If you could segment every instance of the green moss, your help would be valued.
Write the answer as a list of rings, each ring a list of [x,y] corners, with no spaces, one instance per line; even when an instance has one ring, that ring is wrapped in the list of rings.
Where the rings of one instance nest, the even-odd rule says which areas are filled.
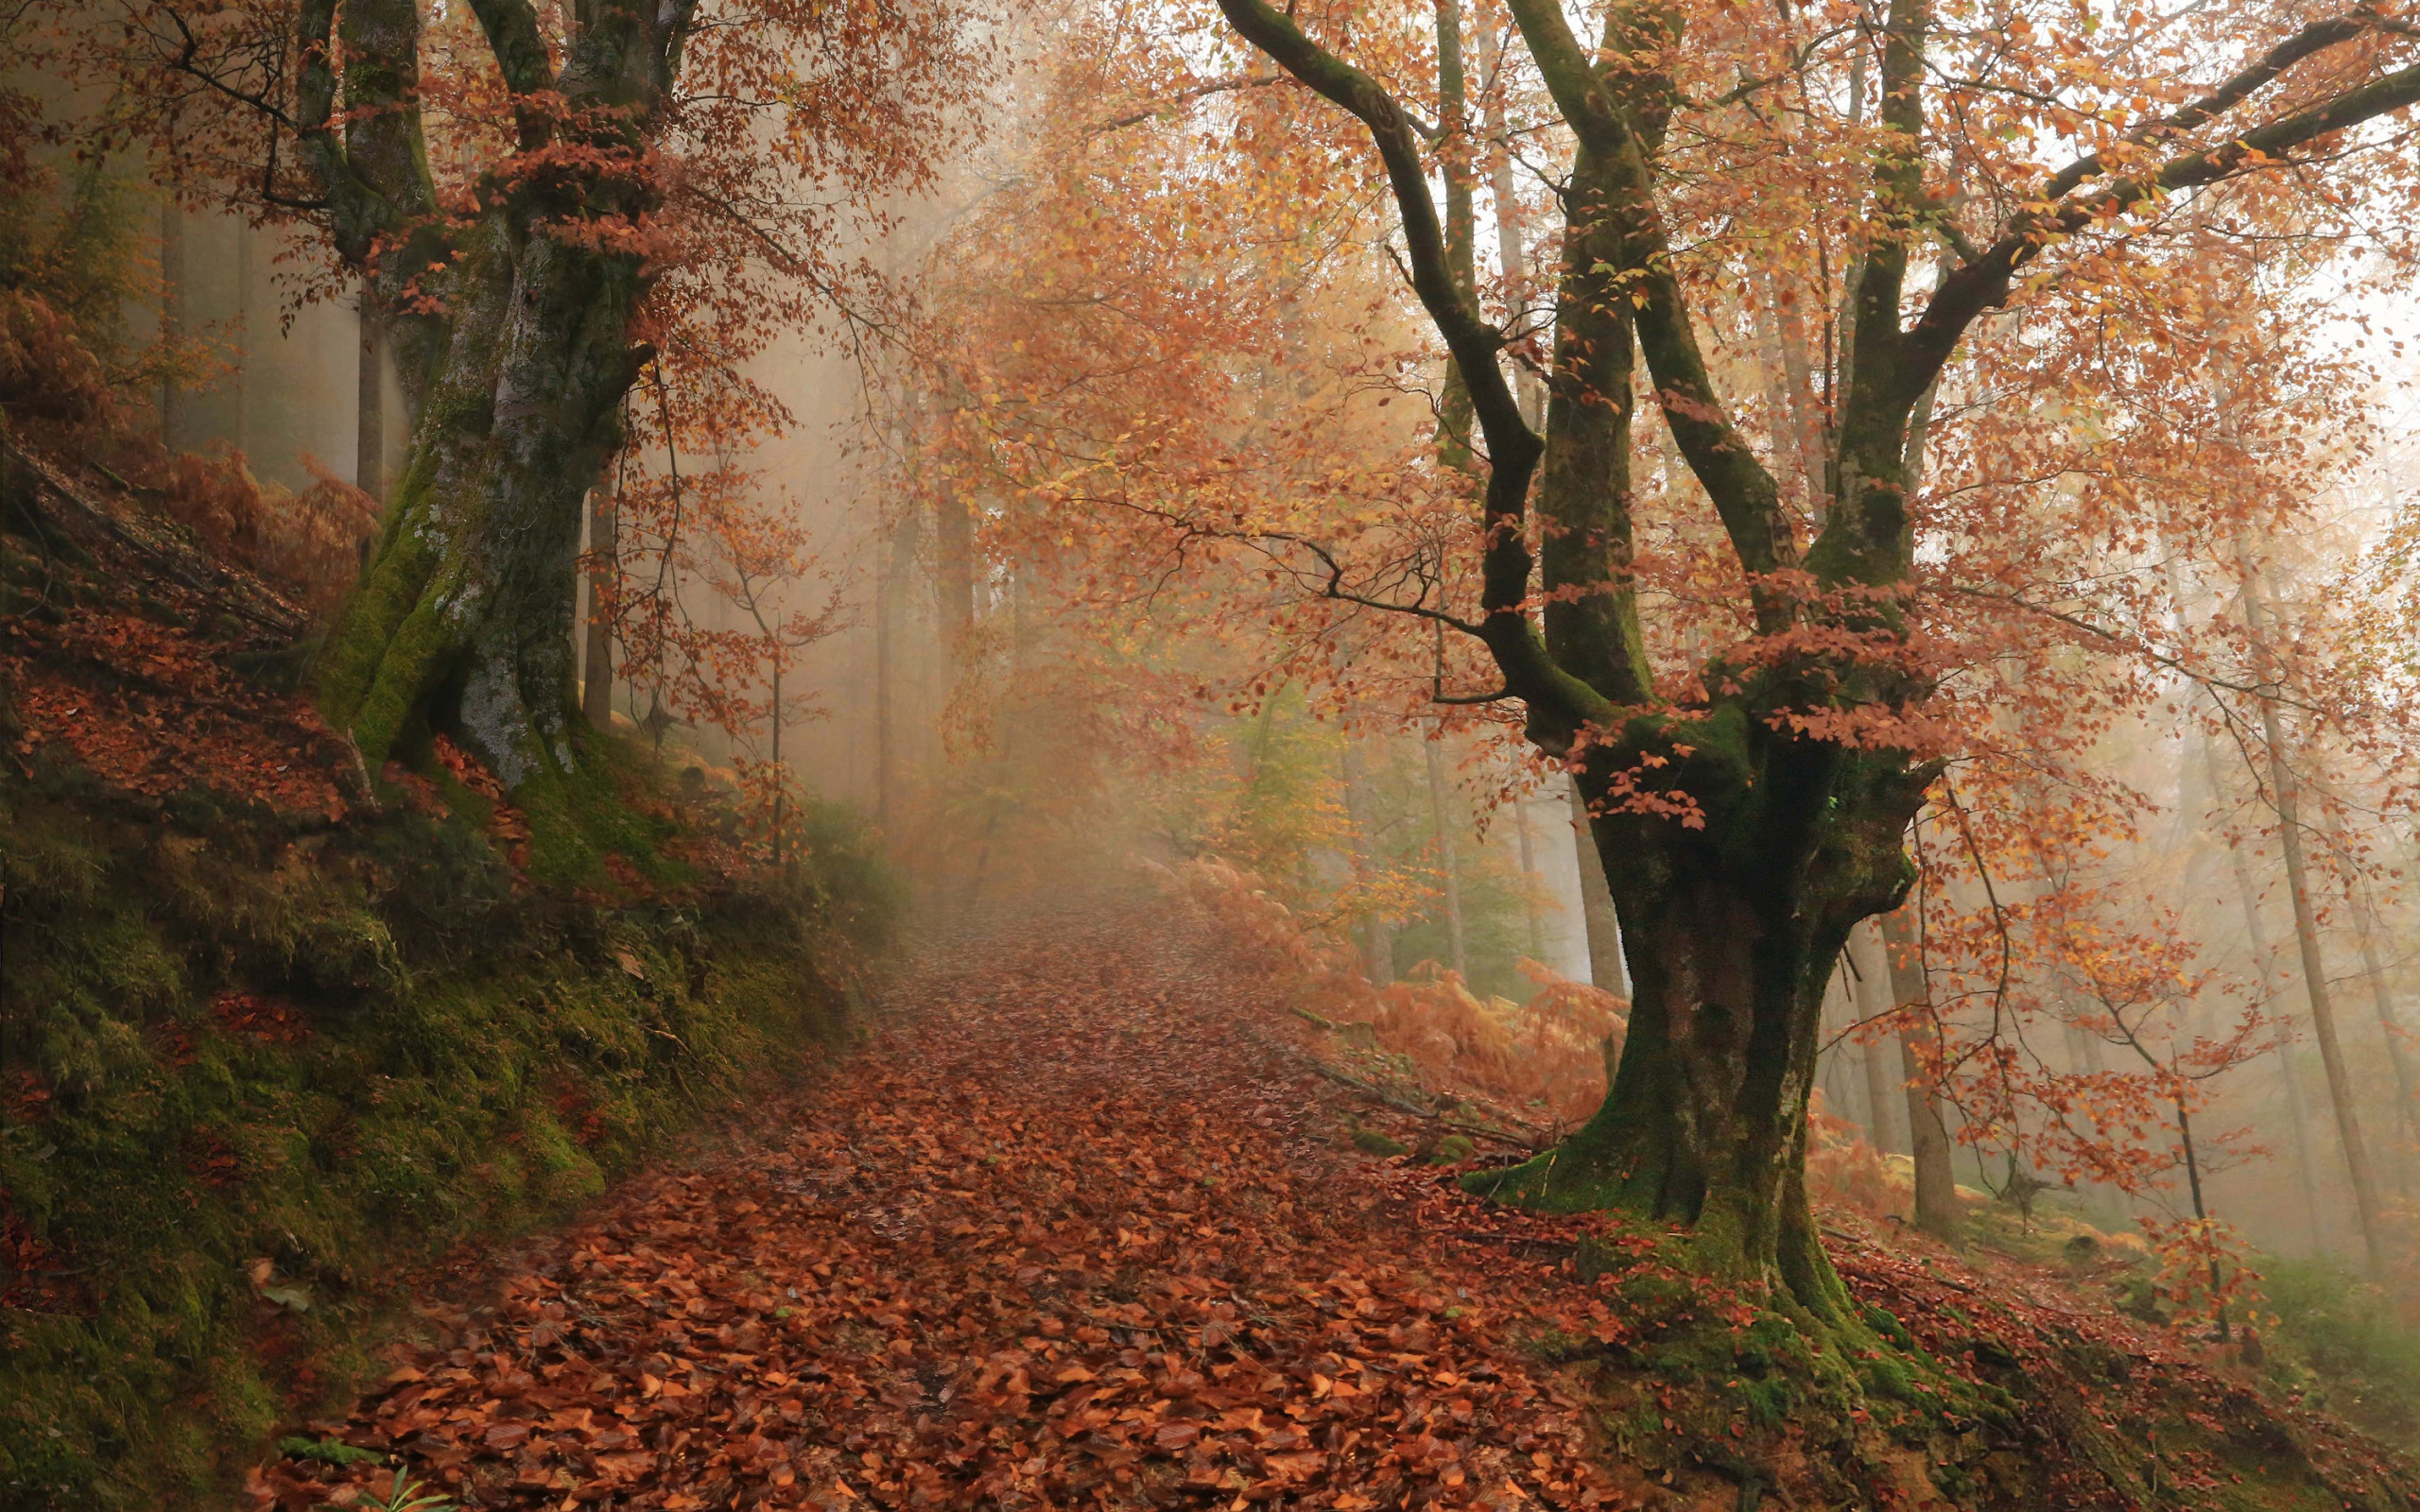
[[[377,771],[417,711],[441,662],[455,647],[435,593],[424,588],[424,596],[394,628],[358,701],[346,708],[342,685],[322,684],[322,696],[332,719],[352,733],[367,765]],[[348,641],[370,634],[370,622],[349,624],[344,633]]]
[[[707,904],[654,902],[616,910],[519,883],[474,824],[430,820],[401,805],[336,832],[307,832],[215,802],[144,804],[99,796],[76,772],[44,768],[32,782],[0,781],[0,876],[5,876],[8,971],[0,977],[0,1063],[35,1080],[0,1084],[0,1223],[43,1248],[55,1271],[0,1313],[0,1508],[177,1506],[213,1503],[278,1423],[304,1418],[354,1368],[392,1302],[388,1277],[432,1250],[550,1221],[725,1101],[839,1031],[843,991],[829,968],[882,942],[881,890],[849,892],[875,869],[838,826],[798,878],[735,887]],[[599,777],[578,801],[642,870],[676,879],[657,851],[670,826],[606,802],[616,776],[644,780],[620,755],[599,751]]]
[[[1880,1307],[1868,1306],[1860,1309],[1860,1315],[1868,1328],[1901,1350],[1912,1353],[1916,1348],[1913,1338],[1898,1318]]]
[[[332,724],[340,729],[354,729],[390,651],[390,644],[406,619],[417,614],[435,615],[425,603],[425,591],[439,564],[439,551],[424,526],[429,486],[426,456],[418,454],[400,485],[371,568],[350,600],[319,659],[317,682],[322,706]]]

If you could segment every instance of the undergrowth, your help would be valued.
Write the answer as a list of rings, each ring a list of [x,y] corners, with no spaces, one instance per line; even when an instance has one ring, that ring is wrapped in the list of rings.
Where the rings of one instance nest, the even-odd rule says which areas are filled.
[[[2269,1258],[2262,1260],[2262,1293],[2274,1321],[2267,1341],[2267,1374],[2277,1385],[2312,1406],[2334,1412],[2389,1441],[2408,1448],[2420,1447],[2420,1338],[2382,1290],[2325,1261]]]

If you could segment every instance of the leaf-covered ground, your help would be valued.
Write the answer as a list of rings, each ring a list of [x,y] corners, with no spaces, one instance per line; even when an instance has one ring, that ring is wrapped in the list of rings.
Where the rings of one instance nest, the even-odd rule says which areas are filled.
[[[1076,938],[1060,920],[943,954],[899,991],[876,1036],[807,1102],[703,1168],[660,1175],[522,1258],[486,1305],[425,1310],[434,1337],[345,1419],[312,1432],[390,1454],[464,1503],[494,1506],[1034,1506],[1080,1504],[1314,1505],[1591,1506],[1619,1500],[1591,1465],[1576,1402],[1526,1365],[1505,1323],[1536,1314],[1552,1271],[1495,1232],[1465,1239],[1470,1205],[1426,1174],[1337,1151],[1336,1091],[1283,1041],[1285,1020],[1236,1009],[1256,995],[1174,948],[1107,931]],[[383,1491],[389,1471],[289,1457],[256,1477],[255,1493],[296,1509]]]
[[[1186,944],[1179,928],[1092,925],[1067,914],[940,948],[890,993],[870,1040],[801,1102],[766,1109],[712,1160],[657,1172],[566,1231],[517,1254],[472,1298],[423,1308],[424,1338],[380,1386],[252,1478],[255,1501],[295,1511],[391,1497],[398,1466],[466,1506],[582,1508],[1513,1507],[1823,1505],[2387,1506],[2410,1504],[2410,1467],[2091,1305],[2053,1274],[1994,1274],[1840,1214],[1839,1259],[1857,1297],[1903,1319],[1928,1359],[1846,1449],[1815,1432],[1797,1386],[1752,1378],[1771,1315],[1658,1267],[1653,1240],[1589,1219],[1538,1219],[1478,1204],[1434,1170],[1357,1151],[1344,1133],[1373,1108],[1308,1056],[1315,1032],[1275,1005],[1267,980]],[[1973,1421],[1961,1381],[2014,1404],[1992,1424]],[[1574,1248],[1590,1236],[1603,1275],[1581,1281]]]

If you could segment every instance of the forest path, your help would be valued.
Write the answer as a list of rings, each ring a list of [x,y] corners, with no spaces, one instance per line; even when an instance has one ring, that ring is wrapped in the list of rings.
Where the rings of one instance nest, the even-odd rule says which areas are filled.
[[[1185,944],[1163,919],[1090,922],[1071,914],[1001,926],[935,946],[886,994],[871,1038],[812,1092],[708,1162],[650,1171],[569,1230],[529,1246],[489,1297],[422,1309],[436,1333],[344,1420],[314,1429],[382,1452],[464,1506],[538,1508],[1248,1506],[1586,1506],[1620,1502],[1589,1464],[1577,1403],[1525,1360],[1514,1337],[1542,1308],[1585,1329],[1584,1296],[1500,1233],[1473,1233],[1477,1207],[1426,1173],[1340,1150],[1340,1090],[1312,1074],[1266,983]],[[297,1509],[389,1495],[390,1472],[285,1461],[254,1477],[255,1496]]]

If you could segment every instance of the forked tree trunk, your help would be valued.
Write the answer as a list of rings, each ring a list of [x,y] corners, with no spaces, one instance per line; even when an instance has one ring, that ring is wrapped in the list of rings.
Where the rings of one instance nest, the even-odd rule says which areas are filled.
[[[427,18],[413,0],[304,0],[297,7],[296,152],[325,194],[327,226],[338,252],[363,277],[411,418],[411,443],[389,485],[384,530],[365,576],[320,657],[316,679],[323,716],[352,739],[372,772],[399,746],[435,729],[465,740],[510,787],[571,772],[578,700],[573,637],[584,496],[622,438],[619,401],[649,356],[631,337],[646,282],[638,250],[592,233],[600,220],[632,221],[652,210],[657,193],[637,164],[677,63],[692,0],[595,0],[562,46],[550,48],[526,7],[474,7],[512,101],[522,151],[552,154],[544,173],[497,172],[474,219],[458,219],[440,205],[415,93]]]

